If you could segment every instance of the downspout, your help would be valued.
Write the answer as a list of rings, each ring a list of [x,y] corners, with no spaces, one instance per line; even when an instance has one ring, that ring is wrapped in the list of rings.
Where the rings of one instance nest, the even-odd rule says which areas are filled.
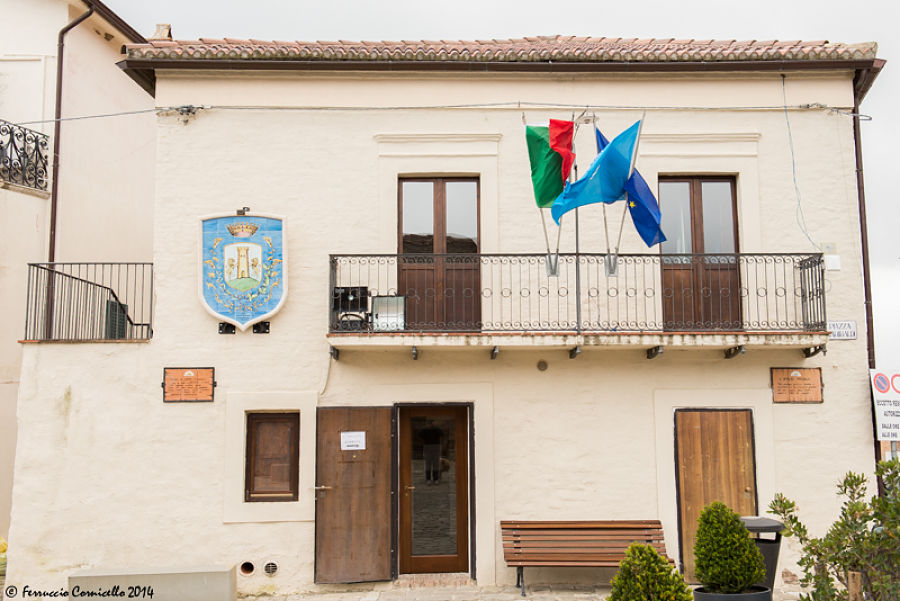
[[[874,330],[869,249],[865,200],[863,162],[860,123],[860,105],[864,92],[861,88],[861,82],[866,79],[868,70],[858,70],[854,80],[853,134],[854,138],[855,158],[858,198],[858,206],[862,252],[862,264],[864,291],[864,301],[866,317],[866,337],[868,365],[873,370],[876,366],[875,353]],[[871,414],[875,457],[876,463],[882,459],[881,446],[877,438],[877,429],[874,402],[870,397],[870,408]],[[882,492],[882,483],[879,478],[879,492]]]
[[[58,35],[56,84],[55,97],[55,113],[53,143],[53,161],[51,185],[51,208],[49,234],[48,262],[54,262],[55,258],[58,193],[59,160],[60,142],[63,72],[64,38],[67,33],[91,16],[95,12],[92,4],[88,10],[60,30]]]

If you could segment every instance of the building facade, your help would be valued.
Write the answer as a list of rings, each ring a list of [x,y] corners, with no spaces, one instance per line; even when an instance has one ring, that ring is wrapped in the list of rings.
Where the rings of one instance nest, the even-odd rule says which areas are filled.
[[[829,342],[827,319],[867,320],[854,112],[881,66],[874,44],[589,39],[557,37],[485,42],[275,43],[236,40],[160,41],[128,46],[122,69],[155,96],[157,110],[152,288],[134,293],[153,302],[152,339],[145,343],[25,344],[19,393],[19,427],[8,580],[58,587],[75,568],[239,565],[238,590],[250,594],[324,590],[324,584],[391,580],[408,573],[466,573],[481,586],[514,583],[516,573],[503,562],[500,520],[654,519],[662,522],[668,552],[690,577],[693,528],[701,506],[720,498],[744,515],[762,514],[778,490],[797,500],[811,524],[822,528],[837,508],[832,484],[847,469],[871,473],[874,461],[866,337]],[[593,124],[611,138],[645,115],[636,166],[660,201],[667,242],[647,249],[623,214],[625,203],[586,206],[563,218],[560,232],[535,206],[522,124],[576,118],[575,153],[582,174],[595,154]],[[529,574],[529,582],[603,582],[609,571],[548,568]],[[796,571],[797,550],[786,543],[779,569]],[[56,300],[52,319],[62,319],[64,300]],[[134,327],[129,302],[116,305]]]
[[[27,264],[51,261],[149,261],[152,247],[151,233],[146,224],[152,216],[153,181],[151,168],[155,151],[154,100],[116,68],[123,44],[147,41],[100,2],[75,0],[1,0],[0,12],[11,17],[0,21],[0,212],[8,232],[0,248],[0,302],[9,317],[0,328],[0,537],[8,533],[16,436],[16,404],[26,306]],[[125,112],[148,111],[116,119],[65,120],[55,127],[56,110],[63,119]],[[57,59],[62,46],[62,65]],[[55,151],[61,159],[53,161]]]

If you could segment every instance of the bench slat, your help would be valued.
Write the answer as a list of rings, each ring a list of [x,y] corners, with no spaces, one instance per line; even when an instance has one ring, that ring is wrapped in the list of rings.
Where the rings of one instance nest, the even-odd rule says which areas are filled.
[[[508,565],[517,568],[518,580],[517,585],[521,584],[523,597],[525,593],[523,568],[540,566],[571,567],[618,567],[631,543],[637,542],[650,545],[666,559],[670,565],[674,565],[673,559],[667,557],[661,523],[657,520],[554,521],[501,521],[501,535],[505,560]]]

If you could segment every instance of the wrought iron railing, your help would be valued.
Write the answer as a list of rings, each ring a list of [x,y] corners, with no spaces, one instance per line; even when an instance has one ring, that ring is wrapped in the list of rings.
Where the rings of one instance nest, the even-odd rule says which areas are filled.
[[[58,341],[141,340],[152,338],[153,296],[153,267],[151,263],[29,263],[25,335],[25,340]]]
[[[0,119],[0,180],[46,192],[48,184],[48,136],[41,133]]]
[[[737,331],[758,332],[823,331],[826,327],[823,260],[820,254],[715,254],[644,255],[562,254],[555,258],[556,272],[548,268],[548,256],[535,254],[462,254],[454,255],[330,255],[329,332],[377,333],[382,332],[701,332]]]

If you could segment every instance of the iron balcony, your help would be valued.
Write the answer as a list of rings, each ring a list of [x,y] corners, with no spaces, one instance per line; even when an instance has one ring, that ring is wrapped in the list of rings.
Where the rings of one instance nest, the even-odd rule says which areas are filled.
[[[359,335],[422,333],[515,333],[552,332],[599,333],[820,332],[826,329],[824,269],[822,254],[634,254],[614,256],[582,253],[551,256],[540,254],[480,254],[330,255],[329,334],[352,333]]]

